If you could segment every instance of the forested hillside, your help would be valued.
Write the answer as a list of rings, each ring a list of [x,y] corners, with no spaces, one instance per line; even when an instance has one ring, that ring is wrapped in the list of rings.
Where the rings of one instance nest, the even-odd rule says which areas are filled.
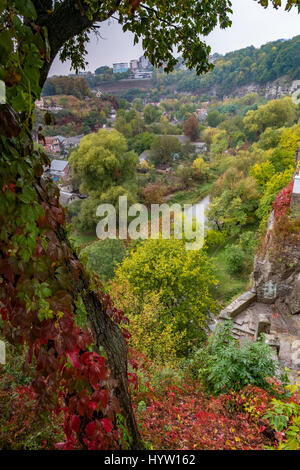
[[[153,99],[166,96],[172,96],[174,92],[194,93],[204,95],[209,99],[211,95],[223,96],[234,93],[238,88],[252,84],[263,87],[268,83],[281,78],[284,83],[290,83],[294,80],[300,79],[300,35],[288,40],[279,40],[265,44],[259,48],[252,46],[222,55],[216,53],[210,58],[215,67],[212,71],[198,76],[195,70],[187,70],[184,65],[184,61],[180,59],[173,73],[165,74],[163,68],[156,69],[151,80],[128,80],[128,76],[122,81],[122,74],[107,74],[108,67],[99,67],[95,73],[74,79],[73,77],[52,77],[47,80],[43,89],[43,96],[49,96],[63,94],[72,94],[79,98],[90,96],[92,88],[100,88],[106,93],[113,93],[130,100],[147,93]]]
[[[214,58],[216,68],[204,75],[199,76],[193,71],[183,70],[179,70],[169,75],[157,74],[154,83],[166,86],[174,85],[177,91],[192,92],[211,93],[214,86],[217,87],[217,92],[219,96],[229,94],[239,87],[253,83],[263,85],[280,77],[284,76],[290,81],[300,79],[300,36],[297,36],[290,40],[280,40],[266,44],[257,49],[252,46]]]

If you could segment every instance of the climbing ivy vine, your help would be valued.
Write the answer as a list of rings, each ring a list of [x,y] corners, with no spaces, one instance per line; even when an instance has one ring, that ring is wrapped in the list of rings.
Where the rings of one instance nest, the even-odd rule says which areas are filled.
[[[65,442],[56,444],[61,449],[109,449],[126,447],[129,443],[124,443],[122,429],[118,424],[120,406],[115,394],[116,384],[110,372],[107,357],[94,351],[92,333],[87,327],[85,306],[80,296],[71,296],[75,280],[81,281],[85,288],[82,292],[93,291],[101,303],[102,309],[117,323],[126,322],[121,311],[116,310],[108,296],[104,296],[97,280],[90,280],[65,237],[64,228],[64,210],[60,207],[58,190],[51,182],[42,178],[43,166],[49,163],[47,157],[31,137],[32,114],[35,100],[40,96],[40,69],[44,61],[49,59],[49,47],[46,29],[35,25],[36,13],[31,0],[0,1],[0,79],[5,83],[6,103],[0,104],[0,311],[3,323],[3,332],[7,340],[14,344],[21,344],[28,348],[27,361],[36,365],[31,387],[35,393],[38,410],[56,408],[57,413],[64,411]],[[127,330],[123,329],[124,335],[128,336]]]

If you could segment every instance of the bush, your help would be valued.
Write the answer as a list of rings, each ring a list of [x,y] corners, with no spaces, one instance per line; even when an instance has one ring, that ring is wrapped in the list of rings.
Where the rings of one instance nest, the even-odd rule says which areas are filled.
[[[33,377],[34,366],[26,363],[26,371],[24,367],[25,360],[28,352],[26,346],[16,347],[9,344],[7,347],[6,365],[0,365],[0,450],[29,450],[54,449],[56,443],[63,440],[63,417],[61,412],[55,413],[58,409],[46,414],[44,409],[37,408],[37,396],[32,390],[29,385]]]
[[[242,250],[248,255],[252,255],[256,246],[257,242],[256,235],[255,237],[255,232],[251,231],[246,231],[241,234],[240,237],[239,243]]]
[[[280,450],[300,450],[300,389],[299,385],[289,387],[293,393],[291,397],[288,400],[284,401],[280,399],[273,398],[271,404],[264,417],[270,426],[275,432],[279,442],[277,448]]]
[[[218,231],[213,229],[209,230],[208,229],[205,239],[205,243],[208,248],[218,247],[224,245],[226,241],[226,232],[222,231]]]
[[[244,346],[240,348],[238,342],[234,339],[232,331],[232,321],[228,320],[222,324],[217,325],[216,332],[210,337],[206,347],[196,352],[190,366],[192,374],[200,379],[206,392],[210,394],[217,395],[221,393],[226,393],[232,390],[238,391],[249,384],[257,386],[265,390],[269,390],[273,387],[266,379],[269,377],[273,377],[277,374],[278,364],[272,357],[272,350],[262,339],[256,342],[249,341]]]
[[[225,250],[225,257],[228,267],[228,271],[232,274],[238,273],[243,271],[245,264],[245,258],[246,258],[245,254],[243,250],[240,246],[236,245],[229,245]]]
[[[89,268],[96,272],[96,273],[102,280],[106,281],[112,278],[114,274],[114,271],[118,263],[122,261],[126,254],[126,249],[124,244],[122,240],[118,239],[109,239],[102,241],[98,241],[92,244],[85,248],[81,253],[87,257],[87,264]]]

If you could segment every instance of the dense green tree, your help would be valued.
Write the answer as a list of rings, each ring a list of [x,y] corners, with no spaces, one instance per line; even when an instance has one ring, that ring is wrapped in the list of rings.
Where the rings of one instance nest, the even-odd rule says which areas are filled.
[[[227,132],[223,130],[216,133],[212,138],[212,142],[210,148],[211,152],[213,155],[222,153],[223,152],[228,148],[228,137]]]
[[[96,75],[105,74],[103,73],[110,71],[108,70],[112,70],[107,66],[101,66],[97,68],[94,73],[96,74],[94,75]]]
[[[276,171],[274,167],[270,161],[269,160],[260,164],[258,163],[253,166],[250,171],[250,173],[255,179],[258,185],[259,185],[263,188],[264,188],[274,175]]]
[[[267,219],[271,211],[273,202],[280,191],[288,185],[292,179],[294,168],[290,168],[292,169],[288,169],[281,173],[276,173],[266,184],[264,193],[260,200],[259,204],[259,208],[257,210],[257,214],[258,218],[262,220],[262,223],[266,222]]]
[[[112,204],[116,210],[117,220],[118,222],[119,206],[119,196],[126,196],[128,201],[128,207],[136,202],[136,197],[137,187],[128,185],[127,186],[113,185],[103,192],[99,191],[91,191],[88,198],[82,201],[79,212],[76,218],[72,220],[72,223],[75,228],[82,232],[95,232],[96,226],[99,221],[99,218],[96,214],[97,207],[101,204]]]
[[[81,190],[83,193],[93,191],[103,192],[113,185],[120,185],[135,178],[135,172],[138,161],[137,155],[133,152],[128,150],[127,144],[125,139],[120,133],[115,130],[109,131],[104,129],[97,132],[99,133],[87,135],[82,139],[78,148],[72,152],[69,160],[74,177],[80,178],[81,184]]]
[[[123,241],[118,239],[108,239],[101,241],[101,240],[90,245],[83,250],[82,249],[81,255],[87,258],[87,264],[89,268],[96,272],[96,273],[102,280],[107,281],[113,278],[115,269],[119,263],[123,260],[126,254],[126,249]]]
[[[139,112],[142,112],[143,110],[143,102],[141,98],[136,98],[134,99],[132,104],[134,109],[135,109]]]
[[[268,43],[257,49],[252,46],[232,52],[226,54],[217,58],[214,70],[204,75],[197,76],[195,72],[179,70],[167,77],[160,73],[157,74],[156,80],[160,85],[172,89],[175,85],[177,91],[190,93],[200,91],[208,94],[216,93],[221,99],[224,95],[228,95],[239,87],[249,84],[256,83],[263,86],[268,82],[284,76],[291,80],[300,78],[299,53],[300,36],[296,36],[295,38],[285,41],[280,40]],[[250,102],[248,106],[255,109],[256,105]],[[226,112],[231,110],[227,109]]]
[[[296,117],[296,107],[288,96],[279,100],[271,100],[268,104],[261,106],[255,111],[248,111],[244,119],[244,124],[247,131],[255,133],[258,136],[268,128],[279,128],[283,126],[290,126],[294,121]]]
[[[145,106],[144,111],[144,119],[147,124],[152,124],[150,123],[158,122],[162,113],[159,107],[149,104]]]
[[[60,77],[54,77],[47,80],[45,84],[45,88],[43,90],[43,95],[62,95],[60,94],[69,95],[73,95],[81,99],[92,96],[91,90],[87,82],[83,77],[78,77],[74,78],[70,77],[62,76]]]
[[[207,118],[206,120],[208,125],[212,127],[217,127],[224,119],[225,121],[225,116],[222,114],[217,110],[213,110],[208,113]]]
[[[271,155],[270,160],[270,161],[274,168],[275,168],[276,172],[282,172],[290,168],[294,168],[295,164],[295,153],[293,150],[278,148],[274,150],[273,151]]]
[[[151,149],[150,148],[156,136],[152,133],[147,132],[143,132],[138,135],[133,139],[132,146],[133,150],[139,155],[145,150]]]
[[[263,133],[260,136],[259,140],[257,144],[258,147],[264,150],[267,150],[271,148],[275,148],[279,143],[281,134],[281,130],[279,129],[275,129],[271,127],[267,127]]]
[[[217,188],[217,192],[210,205],[208,215],[208,219],[212,226],[224,230],[230,235],[238,235],[246,226],[250,226],[258,222],[255,213],[258,207],[260,195],[255,181],[253,177],[244,174],[236,168],[230,167],[223,177],[219,179],[216,184]]]
[[[172,136],[157,136],[153,142],[150,149],[150,157],[156,166],[157,165],[169,163],[173,162],[173,156],[180,153],[182,149],[182,145],[176,137]]]

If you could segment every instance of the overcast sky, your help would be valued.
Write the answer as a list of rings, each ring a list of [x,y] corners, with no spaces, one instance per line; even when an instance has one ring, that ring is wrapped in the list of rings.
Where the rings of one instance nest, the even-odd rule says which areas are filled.
[[[216,29],[207,39],[208,44],[212,46],[212,52],[224,53],[252,45],[258,47],[267,42],[283,38],[288,39],[300,34],[300,16],[295,9],[289,12],[282,10],[275,10],[272,8],[264,9],[253,0],[232,0],[233,8],[232,23],[232,27],[225,30]],[[143,51],[140,45],[133,46],[133,35],[130,33],[123,33],[121,26],[114,20],[102,24],[100,32],[103,39],[99,39],[92,37],[88,48],[88,65],[87,69],[93,72],[98,66],[107,65],[111,66],[115,62],[127,62],[142,55]],[[70,73],[70,64],[66,62],[62,64],[57,57],[50,71],[50,75],[66,74]]]

